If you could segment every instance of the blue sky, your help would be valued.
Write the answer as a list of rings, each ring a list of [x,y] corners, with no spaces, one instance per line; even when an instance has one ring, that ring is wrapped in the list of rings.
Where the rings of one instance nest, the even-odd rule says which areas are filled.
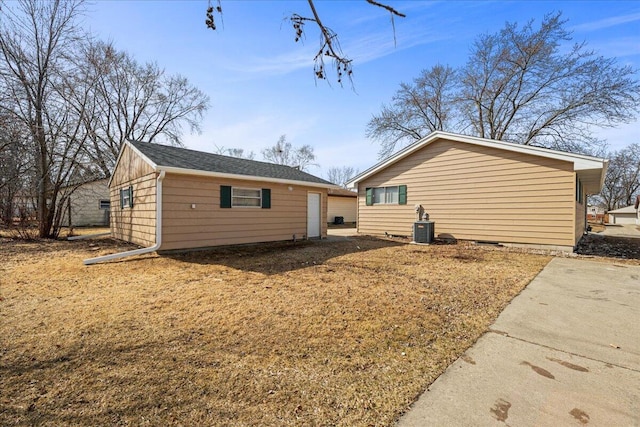
[[[478,2],[456,1],[387,1],[390,5],[407,14],[406,18],[395,18],[396,47],[389,15],[384,10],[367,5],[364,1],[316,1],[316,7],[324,23],[339,34],[343,50],[354,62],[354,88],[314,81],[312,60],[319,36],[315,28],[309,27],[304,43],[294,43],[294,33],[286,18],[292,13],[310,16],[307,1],[248,1],[222,0],[224,25],[216,32],[206,29],[204,23],[207,0],[192,1],[99,1],[89,6],[84,23],[97,37],[114,42],[117,47],[134,55],[138,61],[155,61],[169,72],[182,74],[211,97],[211,107],[203,122],[201,135],[184,135],[185,146],[196,150],[215,151],[216,147],[239,148],[256,152],[258,161],[262,158],[260,151],[274,144],[282,133],[295,145],[309,144],[314,147],[319,167],[309,169],[311,173],[322,176],[330,166],[352,166],[362,171],[377,162],[378,144],[365,138],[365,127],[372,115],[378,113],[382,104],[389,101],[401,82],[409,82],[422,70],[438,63],[459,66],[466,61],[471,43],[478,34],[497,31],[507,22],[523,23],[533,18],[538,23],[546,13],[561,11],[576,41],[586,41],[591,48],[604,55],[618,58],[619,62],[640,69],[640,1],[488,1]],[[599,130],[598,134],[607,140],[612,150],[640,141],[640,121],[614,129]]]

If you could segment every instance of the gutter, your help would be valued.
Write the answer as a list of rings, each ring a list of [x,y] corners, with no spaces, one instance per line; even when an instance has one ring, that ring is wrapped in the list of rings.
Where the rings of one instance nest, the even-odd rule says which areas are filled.
[[[165,176],[166,172],[162,169],[157,177],[156,196],[156,241],[153,246],[129,251],[92,258],[86,259],[82,262],[86,265],[89,265],[126,257],[144,254],[157,251],[160,247],[162,242],[162,182]]]

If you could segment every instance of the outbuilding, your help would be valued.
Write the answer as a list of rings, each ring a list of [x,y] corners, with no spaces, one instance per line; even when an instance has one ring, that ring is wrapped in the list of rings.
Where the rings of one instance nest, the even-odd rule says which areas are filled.
[[[619,225],[640,225],[640,218],[638,206],[638,202],[636,205],[632,205],[621,208],[614,210],[608,211],[609,217],[609,223]]]
[[[339,188],[333,189],[334,188],[328,190],[328,220],[330,224],[342,224],[355,227],[357,218],[357,193],[347,189]]]
[[[109,183],[111,208],[111,232],[113,237],[160,251],[198,248],[225,245],[318,238],[326,237],[327,191],[333,184],[293,167],[225,156],[176,147],[128,140],[122,147]]]
[[[109,226],[110,216],[110,203],[108,183],[108,178],[100,178],[70,186],[64,189],[70,192],[67,202],[66,208],[63,213],[63,217],[62,224],[71,227],[104,226]]]
[[[424,211],[435,224],[436,237],[518,245],[533,245],[551,249],[572,250],[586,230],[586,196],[600,192],[608,163],[606,159],[529,146],[438,131],[432,133],[358,175],[348,184],[358,188],[358,233],[377,235],[389,234],[411,237],[418,211]]]

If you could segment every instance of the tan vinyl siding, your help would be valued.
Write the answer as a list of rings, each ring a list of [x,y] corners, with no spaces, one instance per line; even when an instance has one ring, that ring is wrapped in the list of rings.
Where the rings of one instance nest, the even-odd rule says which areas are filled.
[[[172,174],[167,174],[163,182],[163,217],[162,250],[168,250],[284,240],[301,239],[306,235],[307,219],[307,192],[321,193],[322,229],[321,236],[326,237],[326,214],[327,190],[302,186],[253,181],[235,180]],[[220,185],[236,187],[271,190],[271,209],[244,207],[220,208]]]
[[[358,213],[358,231],[367,234],[393,234],[411,237],[413,223],[416,219],[415,205],[420,204],[435,222],[436,236],[473,240],[570,246],[575,245],[575,175],[569,162],[440,139],[359,183]],[[407,205],[380,205],[366,206],[366,187],[407,185]]]
[[[155,244],[156,202],[156,174],[151,166],[128,147],[126,146],[114,171],[110,187],[111,215],[111,229],[113,237],[147,247]],[[133,208],[121,207],[120,200],[120,190],[128,187],[133,185]]]
[[[330,223],[333,223],[336,216],[343,216],[345,223],[352,223],[356,222],[357,214],[357,198],[351,197],[329,196],[328,201],[328,211],[327,218]]]

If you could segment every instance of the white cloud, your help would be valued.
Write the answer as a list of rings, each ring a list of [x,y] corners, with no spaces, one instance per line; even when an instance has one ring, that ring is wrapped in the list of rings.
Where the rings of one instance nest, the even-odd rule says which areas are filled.
[[[606,18],[599,20],[591,22],[581,24],[571,27],[575,31],[584,31],[586,32],[598,30],[632,22],[640,21],[640,12],[636,12],[634,13]]]
[[[361,27],[353,27],[350,32],[339,35],[340,40],[344,41],[342,50],[346,56],[360,65],[401,51],[451,38],[454,35],[449,35],[442,31],[442,27],[435,28],[418,19],[406,25],[396,25],[395,32],[396,44],[394,40],[394,29],[389,25],[385,25],[383,30],[371,32]],[[232,71],[242,73],[246,76],[253,75],[284,75],[302,69],[312,68],[319,45],[309,39],[303,47],[267,57],[253,56],[249,57],[243,56],[233,60],[228,59],[224,60],[226,68]]]
[[[232,148],[242,148],[247,152],[254,151],[257,159],[261,159],[261,151],[266,148],[275,144],[281,135],[286,134],[287,140],[296,145],[302,145],[308,142],[296,141],[298,136],[314,126],[316,122],[315,117],[284,117],[280,115],[253,115],[247,120],[240,119],[234,122],[221,124],[213,120],[203,127],[203,135],[190,135],[185,137],[185,144],[188,148],[208,152],[215,152],[217,147]],[[274,122],[282,125],[275,126]]]
[[[595,132],[598,137],[607,141],[609,150],[612,151],[616,151],[626,147],[633,143],[640,143],[640,121],[637,120],[630,123],[620,125],[614,128],[606,128],[600,129]]]

